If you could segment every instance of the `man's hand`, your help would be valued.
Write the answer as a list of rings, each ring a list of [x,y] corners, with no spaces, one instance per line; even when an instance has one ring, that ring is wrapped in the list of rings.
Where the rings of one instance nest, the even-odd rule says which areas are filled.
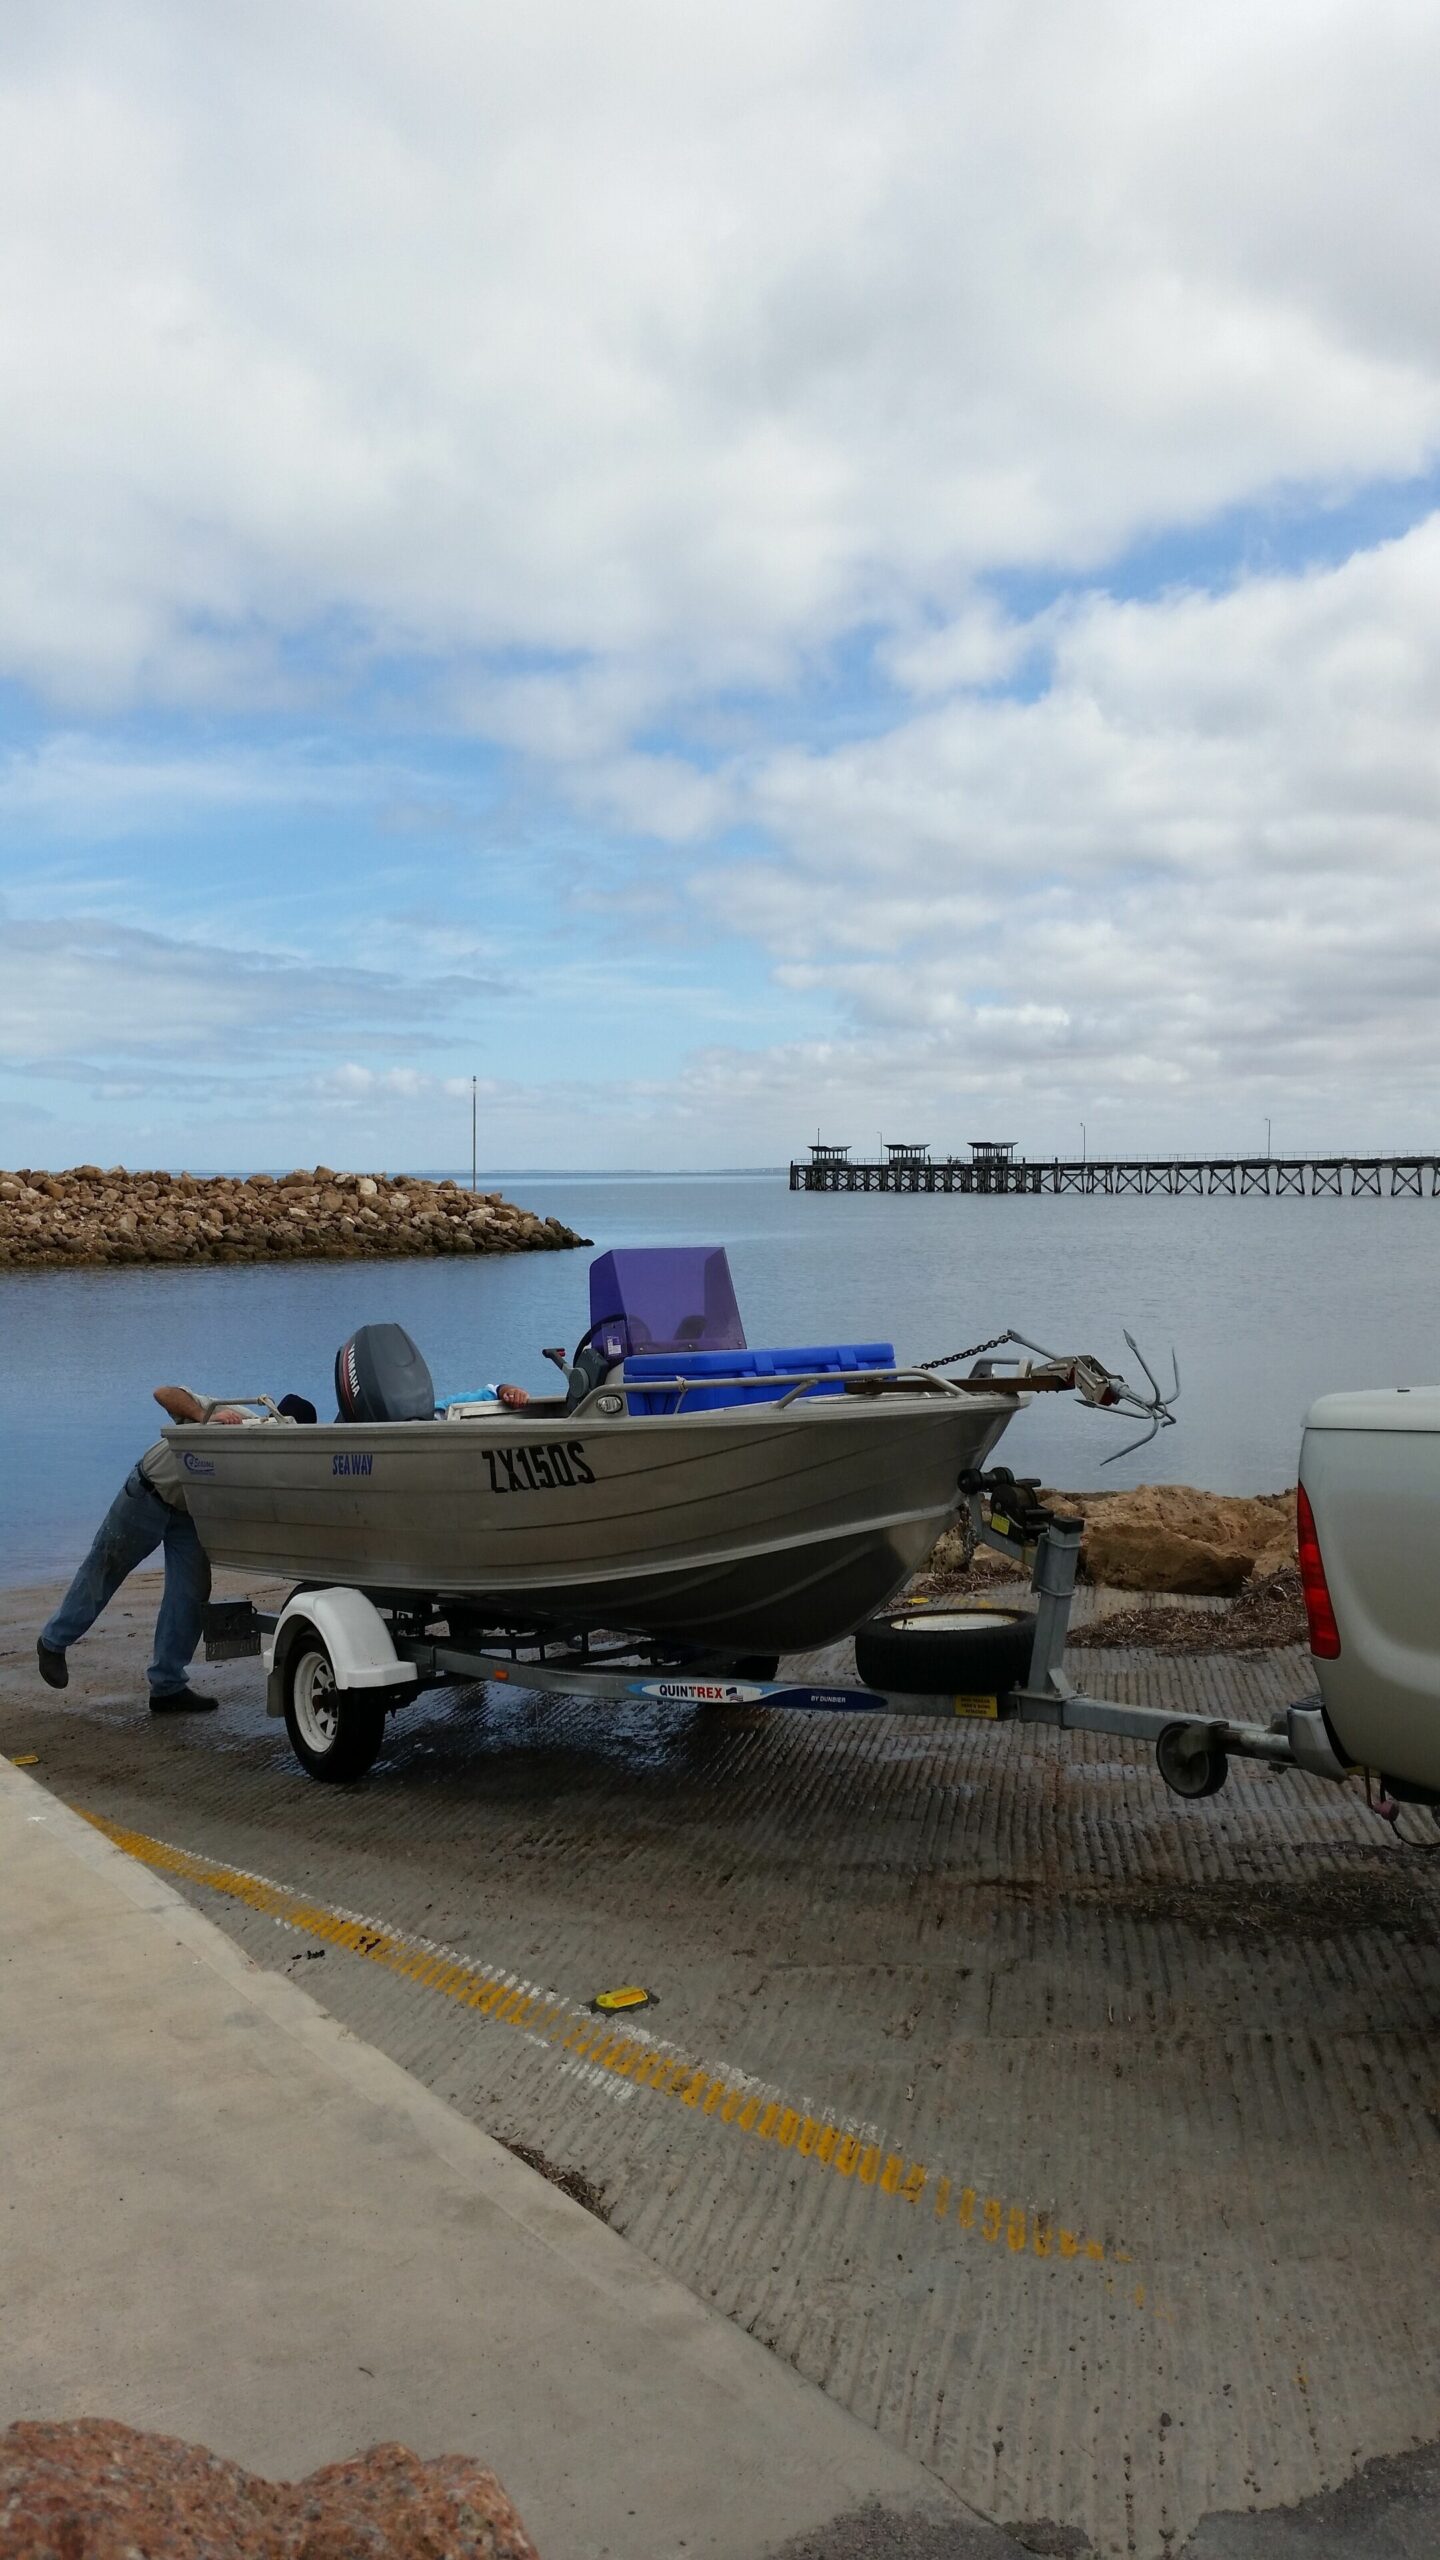
[[[200,1401],[189,1389],[179,1386],[161,1386],[154,1390],[154,1399],[175,1423],[199,1423],[206,1417]]]
[[[497,1389],[498,1399],[502,1406],[512,1409],[518,1409],[527,1406],[531,1400],[527,1391],[515,1385],[501,1384]]]
[[[207,1422],[241,1425],[247,1418],[241,1410],[233,1407],[221,1407],[207,1414],[204,1405],[189,1389],[178,1386],[164,1386],[153,1391],[155,1400],[176,1424]]]

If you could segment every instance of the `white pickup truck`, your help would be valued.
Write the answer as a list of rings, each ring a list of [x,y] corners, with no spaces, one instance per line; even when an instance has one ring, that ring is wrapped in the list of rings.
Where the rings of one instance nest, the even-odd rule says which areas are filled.
[[[1299,1558],[1313,1656],[1326,1724],[1338,1758],[1379,1774],[1392,1798],[1440,1805],[1440,1386],[1326,1394],[1309,1409],[1302,1442],[1298,1504]]]

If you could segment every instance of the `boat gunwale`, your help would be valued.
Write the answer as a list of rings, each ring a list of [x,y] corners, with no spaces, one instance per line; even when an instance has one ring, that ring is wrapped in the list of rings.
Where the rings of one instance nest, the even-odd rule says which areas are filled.
[[[368,1423],[337,1420],[304,1424],[264,1422],[247,1428],[245,1446],[252,1428],[266,1429],[265,1446],[321,1447],[335,1434],[345,1443],[370,1433],[417,1435],[417,1446],[427,1445],[428,1435],[440,1430],[446,1446],[533,1430],[547,1438],[557,1436],[556,1426],[563,1424],[586,1436],[674,1434],[677,1428],[715,1430],[798,1428],[818,1422],[830,1428],[841,1422],[871,1427],[882,1420],[954,1419],[959,1400],[916,1394],[844,1397],[832,1393],[781,1408],[777,1399],[666,1414],[584,1415],[536,1407],[497,1408],[495,1414],[450,1421],[443,1415]],[[236,1447],[235,1426],[212,1421],[165,1425],[161,1437],[178,1446]],[[965,1395],[960,1407],[968,1414],[1001,1413],[1011,1417],[1033,1400],[1024,1391]]]

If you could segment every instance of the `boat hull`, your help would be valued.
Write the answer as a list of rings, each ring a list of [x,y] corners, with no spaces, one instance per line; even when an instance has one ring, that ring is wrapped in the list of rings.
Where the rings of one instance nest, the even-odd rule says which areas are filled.
[[[577,1629],[598,1626],[728,1650],[783,1650],[823,1643],[849,1631],[902,1587],[956,1515],[960,1471],[981,1464],[1016,1409],[1012,1396],[817,1398],[802,1409],[759,1406],[740,1412],[586,1421],[529,1413],[464,1422],[278,1427],[181,1426],[167,1434],[183,1452],[190,1512],[212,1563],[232,1570],[362,1588],[377,1598],[462,1604],[494,1620]]]

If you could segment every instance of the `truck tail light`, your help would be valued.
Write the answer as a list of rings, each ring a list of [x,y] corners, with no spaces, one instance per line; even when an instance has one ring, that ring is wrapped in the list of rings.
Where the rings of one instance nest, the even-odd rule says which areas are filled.
[[[1299,1569],[1308,1622],[1309,1648],[1313,1657],[1332,1661],[1341,1654],[1341,1640],[1329,1591],[1312,1508],[1302,1483],[1297,1491],[1297,1536]]]

